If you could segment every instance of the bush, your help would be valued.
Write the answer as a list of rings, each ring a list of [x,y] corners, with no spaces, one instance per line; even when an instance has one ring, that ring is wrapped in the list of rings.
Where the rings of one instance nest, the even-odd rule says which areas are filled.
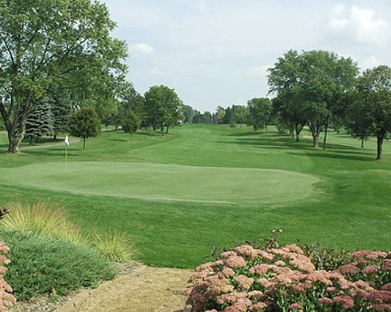
[[[318,258],[317,264],[331,268],[329,271],[319,270],[299,246],[293,245],[277,248],[258,249],[248,245],[241,245],[231,251],[223,252],[217,261],[207,263],[196,268],[196,272],[190,279],[191,286],[187,290],[187,303],[191,305],[191,311],[227,312],[266,311],[391,311],[391,253],[379,252],[361,251],[350,254],[348,258],[344,253],[338,255],[337,261],[331,261],[324,251],[317,252],[312,248],[307,248],[311,257]]]
[[[10,248],[9,258],[11,261],[9,269],[5,275],[5,279],[12,285],[15,297],[19,300],[23,300],[43,294],[51,293],[61,295],[66,295],[71,291],[83,287],[95,287],[100,281],[112,279],[115,275],[115,271],[105,259],[97,252],[87,247],[70,242],[57,239],[47,236],[38,236],[34,234],[3,230],[0,234],[0,239],[4,241]]]

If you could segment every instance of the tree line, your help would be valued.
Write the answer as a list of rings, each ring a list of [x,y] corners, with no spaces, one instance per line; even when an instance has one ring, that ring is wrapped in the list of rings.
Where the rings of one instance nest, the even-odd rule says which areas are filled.
[[[327,143],[327,135],[330,128],[346,128],[352,136],[359,138],[363,142],[370,136],[377,136],[377,159],[381,159],[383,142],[391,127],[391,69],[385,64],[360,73],[356,62],[328,51],[288,51],[270,68],[268,73],[269,97],[250,99],[246,105],[233,105],[225,108],[218,106],[215,112],[200,112],[183,103],[174,90],[166,86],[153,86],[144,95],[138,94],[126,79],[127,67],[124,62],[128,54],[125,43],[111,36],[115,23],[110,19],[107,7],[99,2],[90,0],[53,0],[31,1],[0,0],[0,111],[3,126],[8,136],[8,152],[16,154],[23,138],[29,138],[31,144],[44,135],[54,135],[67,131],[84,138],[92,135],[100,130],[100,124],[113,125],[131,134],[141,127],[168,133],[169,129],[179,123],[205,123],[228,124],[233,127],[237,124],[249,124],[257,131],[267,129],[267,125],[274,124],[280,129],[286,129],[299,140],[299,136],[305,125],[310,130],[315,148],[319,146],[320,133],[323,132],[323,148]],[[87,115],[96,120],[89,129],[80,129]]]
[[[248,101],[247,106],[235,105],[225,108],[219,106],[213,114],[206,112],[202,114],[194,112],[193,122],[201,122],[234,125],[240,123],[244,123],[253,127],[255,131],[266,129],[268,124],[275,124],[279,130],[287,130],[298,142],[302,129],[307,126],[312,136],[312,144],[314,148],[318,148],[320,144],[319,139],[323,131],[323,148],[326,148],[328,130],[332,127],[337,130],[344,128],[354,137],[360,139],[362,148],[365,140],[374,135],[377,140],[377,159],[381,159],[383,141],[391,130],[391,68],[384,64],[360,73],[357,63],[350,58],[341,57],[333,52],[318,50],[298,52],[291,49],[276,61],[273,67],[268,69],[269,98],[255,98]]]

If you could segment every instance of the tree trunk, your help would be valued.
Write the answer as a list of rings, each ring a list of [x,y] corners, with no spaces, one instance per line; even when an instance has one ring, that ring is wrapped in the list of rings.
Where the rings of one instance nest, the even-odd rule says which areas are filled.
[[[313,146],[314,148],[318,148],[319,146],[319,134],[318,134],[314,136],[313,139]]]
[[[33,144],[33,136],[30,136],[29,145],[32,146]]]
[[[327,149],[326,148],[327,137],[328,129],[328,123],[326,123],[325,126],[325,131],[323,145],[323,150]]]
[[[299,142],[299,135],[301,132],[303,128],[303,127],[298,124],[295,124],[296,141],[297,142]]]
[[[313,139],[313,146],[314,148],[318,148],[319,146],[319,140],[320,130],[320,126],[318,125],[314,126],[311,126],[310,128]]]
[[[19,136],[8,135],[9,142],[8,147],[8,153],[17,153],[19,150],[19,146],[22,140],[22,138],[23,137]]]
[[[8,153],[18,153],[20,144],[24,137],[26,121],[27,117],[27,112],[24,112],[20,118],[21,119],[17,122],[12,124],[12,125],[9,129],[7,126],[8,137],[9,141],[8,148]]]
[[[18,153],[20,144],[24,137],[26,125],[26,122],[28,114],[29,106],[32,97],[32,93],[30,90],[28,93],[27,99],[25,104],[21,106],[17,106],[12,110],[14,114],[8,113],[0,97],[0,112],[7,130],[8,138],[9,141],[8,146],[8,153]],[[16,105],[11,95],[11,106]]]
[[[169,125],[167,125],[166,128],[166,134],[168,134],[169,129]]]
[[[84,136],[83,141],[83,150],[85,150],[86,146],[86,139]]]
[[[364,138],[361,138],[361,149],[365,148],[364,147]]]
[[[385,135],[381,133],[377,135],[377,156],[376,160],[381,160],[382,154],[382,147],[384,136]]]
[[[53,136],[53,140],[56,141],[57,140],[57,136],[56,132]]]
[[[266,129],[266,133],[268,133],[268,128],[267,123],[265,127]]]

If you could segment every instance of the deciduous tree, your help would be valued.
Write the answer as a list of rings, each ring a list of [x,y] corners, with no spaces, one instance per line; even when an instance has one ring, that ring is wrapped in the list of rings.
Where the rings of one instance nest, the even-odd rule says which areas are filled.
[[[96,137],[100,133],[101,127],[101,122],[98,115],[95,110],[91,107],[86,107],[80,109],[71,116],[70,121],[69,129],[72,136],[78,137],[83,139],[83,150],[86,146],[86,139],[92,137]]]
[[[144,94],[145,102],[145,108],[147,116],[147,123],[155,128],[160,128],[164,135],[164,128],[166,128],[165,132],[168,133],[170,127],[175,125],[181,120],[182,102],[176,93],[174,89],[171,89],[166,86],[161,85],[152,87]]]
[[[248,124],[253,126],[254,131],[263,130],[265,127],[267,132],[267,126],[271,119],[272,107],[271,100],[267,98],[254,98],[249,100],[247,104],[249,114],[248,115]]]
[[[369,129],[377,138],[377,158],[379,161],[382,157],[382,147],[384,139],[387,133],[391,131],[391,68],[382,64],[381,66],[366,70],[358,79],[357,88],[356,105],[360,105],[362,108],[362,112],[368,119],[368,123],[370,124]],[[356,108],[353,105],[351,109]]]
[[[14,153],[18,151],[20,142],[24,136],[27,117],[36,107],[39,102],[51,93],[66,88],[73,98],[77,93],[78,105],[84,100],[103,92],[108,96],[112,96],[110,89],[117,79],[123,79],[124,66],[123,61],[126,56],[125,43],[112,38],[110,34],[116,24],[110,20],[107,7],[98,1],[84,0],[28,0],[24,1],[16,0],[0,0],[0,111],[8,134],[9,144],[8,151]]]
[[[344,113],[344,107],[348,105],[346,94],[352,92],[358,72],[357,65],[349,58],[340,57],[334,53],[326,51],[305,51],[300,54],[293,50],[286,52],[283,57],[279,59],[273,68],[269,69],[268,79],[270,88],[270,92],[276,93],[279,113],[296,127],[296,138],[305,122],[309,127],[313,137],[313,146],[318,148],[319,140],[319,136],[322,129],[325,129],[324,146],[326,146],[327,132],[328,126],[334,115]]]

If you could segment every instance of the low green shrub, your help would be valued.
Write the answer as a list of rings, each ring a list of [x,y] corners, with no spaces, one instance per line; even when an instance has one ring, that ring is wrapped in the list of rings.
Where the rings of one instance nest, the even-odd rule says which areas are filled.
[[[297,311],[321,311],[326,312],[333,311],[391,311],[391,253],[382,252],[360,251],[349,254],[343,252],[327,255],[325,248],[317,251],[315,247],[307,248],[308,255],[316,260],[316,266],[300,247],[293,245],[271,248],[260,249],[250,245],[241,245],[229,251],[223,252],[216,261],[204,264],[196,268],[196,272],[190,279],[191,284],[187,291],[188,298],[187,302],[191,307],[192,312],[206,311],[211,312],[222,312]],[[338,257],[333,261],[332,256]]]
[[[115,269],[111,267],[105,258],[97,252],[90,248],[81,245],[47,236],[40,236],[32,233],[2,230],[0,233],[0,240],[5,242],[10,247],[10,251],[8,255],[11,262],[5,275],[5,279],[13,288],[13,293],[18,300],[23,300],[43,294],[49,294],[54,293],[60,295],[66,295],[71,291],[83,287],[92,287],[97,285],[100,281],[113,279],[115,275]]]

